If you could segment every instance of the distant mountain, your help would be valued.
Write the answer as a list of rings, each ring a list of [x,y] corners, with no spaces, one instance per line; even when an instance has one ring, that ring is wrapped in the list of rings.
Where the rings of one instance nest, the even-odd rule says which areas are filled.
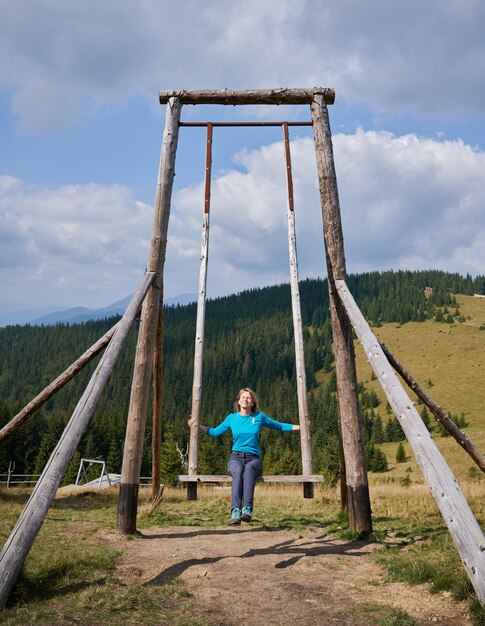
[[[0,314],[0,327],[11,325],[21,325],[29,323],[33,319],[56,312],[67,310],[60,307],[50,306],[52,307],[45,307],[41,308],[17,310],[5,312]]]
[[[92,309],[85,307],[75,307],[63,309],[39,309],[27,310],[6,314],[0,317],[0,326],[11,325],[54,325],[58,323],[73,324],[94,320],[103,319],[123,314],[131,300],[132,296],[128,296],[107,306],[99,309]],[[163,302],[167,306],[185,305],[196,301],[198,297],[194,294],[182,294],[172,298],[168,298]]]

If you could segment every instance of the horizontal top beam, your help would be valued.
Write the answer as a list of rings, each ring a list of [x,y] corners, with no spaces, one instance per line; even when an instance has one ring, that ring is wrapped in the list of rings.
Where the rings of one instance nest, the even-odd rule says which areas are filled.
[[[183,104],[194,104],[248,105],[261,104],[277,105],[284,104],[311,104],[316,94],[323,95],[326,104],[333,104],[335,100],[335,90],[331,88],[314,87],[306,89],[290,88],[241,90],[186,90],[160,91],[159,96],[160,104],[166,104],[170,98],[175,97]]]

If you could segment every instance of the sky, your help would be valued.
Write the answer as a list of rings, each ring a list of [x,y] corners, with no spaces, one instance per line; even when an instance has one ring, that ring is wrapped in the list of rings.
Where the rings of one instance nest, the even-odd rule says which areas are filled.
[[[485,4],[480,0],[409,0],[405,3],[389,0],[188,0],[176,3],[163,0],[21,0],[0,0],[0,315],[18,310],[84,306],[100,309],[136,291],[147,262],[165,111],[158,101],[159,90],[188,89],[256,89],[323,86],[336,89],[335,105],[329,107],[348,272],[429,269],[485,275],[485,37]],[[214,132],[208,279],[209,298],[289,281],[286,178],[281,128],[216,128]],[[180,128],[164,277],[166,297],[198,292],[205,161],[205,129]],[[310,127],[290,127],[300,278],[326,276],[326,270],[314,146]],[[310,120],[309,107],[186,106],[182,110],[182,121],[221,121]]]

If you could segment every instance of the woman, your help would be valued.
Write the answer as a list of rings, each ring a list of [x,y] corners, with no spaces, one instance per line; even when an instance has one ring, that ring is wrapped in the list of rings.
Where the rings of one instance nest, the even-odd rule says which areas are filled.
[[[260,431],[263,426],[284,432],[300,430],[300,425],[279,422],[270,418],[259,409],[257,397],[253,390],[246,388],[239,391],[234,407],[234,413],[229,414],[215,429],[200,425],[200,430],[209,436],[218,437],[224,434],[230,428],[233,436],[233,443],[231,455],[228,464],[228,471],[232,478],[232,496],[230,525],[238,525],[242,521],[251,522],[255,484],[256,480],[262,473],[262,464],[260,458],[259,439]],[[194,418],[190,418],[188,423],[191,428],[195,423]]]

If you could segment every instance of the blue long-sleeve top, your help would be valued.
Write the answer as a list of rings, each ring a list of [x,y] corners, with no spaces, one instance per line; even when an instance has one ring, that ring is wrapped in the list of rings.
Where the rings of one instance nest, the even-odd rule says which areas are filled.
[[[260,411],[246,416],[241,415],[239,412],[232,413],[227,416],[221,424],[214,428],[207,427],[206,434],[213,437],[218,437],[222,435],[230,428],[233,436],[233,442],[232,451],[246,452],[260,456],[259,439],[260,431],[263,426],[276,430],[285,432],[293,430],[293,425],[288,423],[279,422],[270,418],[264,413]]]

